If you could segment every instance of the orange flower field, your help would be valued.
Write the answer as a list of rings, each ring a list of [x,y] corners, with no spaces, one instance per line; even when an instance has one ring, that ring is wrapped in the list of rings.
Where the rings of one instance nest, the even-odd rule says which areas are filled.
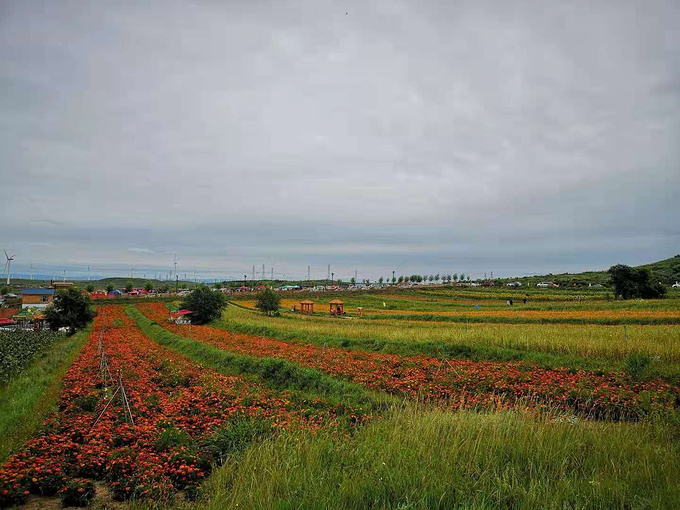
[[[57,411],[48,418],[42,430],[0,468],[0,508],[22,503],[32,494],[49,495],[91,491],[93,481],[104,481],[118,500],[150,498],[156,501],[169,501],[177,491],[183,491],[188,498],[194,497],[203,480],[217,461],[202,445],[202,441],[222,426],[237,418],[262,420],[273,430],[291,428],[314,430],[324,427],[334,430],[362,422],[366,417],[357,418],[349,405],[331,406],[318,399],[307,401],[286,392],[275,392],[259,384],[208,369],[158,345],[143,334],[132,320],[127,317],[122,306],[109,305],[100,307],[88,342],[65,376]],[[127,420],[120,400],[114,400],[97,424],[92,426],[115,390],[116,384],[106,389],[100,368],[101,358],[98,344],[100,337],[112,376],[117,379],[119,370],[129,402],[134,424]]]
[[[424,356],[404,356],[298,344],[267,338],[232,333],[209,326],[181,326],[167,322],[168,312],[162,303],[138,304],[143,313],[163,327],[179,335],[186,336],[222,349],[250,356],[280,358],[378,390],[439,403],[447,407],[475,408],[488,406],[507,407],[521,403],[542,408],[555,408],[596,418],[635,419],[653,410],[672,410],[680,400],[680,389],[662,380],[635,381],[620,373],[601,375],[580,371],[542,369],[519,363],[483,362],[464,360],[446,360]]]

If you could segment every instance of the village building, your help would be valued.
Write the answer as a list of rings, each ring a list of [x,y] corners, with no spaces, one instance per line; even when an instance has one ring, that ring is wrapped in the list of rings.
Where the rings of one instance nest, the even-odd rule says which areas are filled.
[[[60,281],[62,282],[56,281],[52,281],[51,284],[51,288],[52,288],[56,290],[65,289],[74,286],[74,282]]]
[[[55,292],[55,289],[24,289],[22,292],[22,308],[44,308],[52,304]]]

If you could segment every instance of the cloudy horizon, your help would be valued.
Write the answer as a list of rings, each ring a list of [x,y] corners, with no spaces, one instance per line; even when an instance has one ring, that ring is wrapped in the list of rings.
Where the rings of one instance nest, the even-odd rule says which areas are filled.
[[[301,1],[296,3],[195,1],[105,2],[9,1],[0,4],[0,188],[0,247],[17,256],[12,272],[26,274],[31,263],[36,272],[87,276],[87,265],[97,274],[126,275],[132,267],[149,275],[170,271],[177,253],[179,273],[236,278],[273,267],[276,278],[303,278],[312,265],[312,277],[324,278],[330,263],[336,278],[375,278],[392,274],[453,273],[506,276],[604,269],[615,263],[644,264],[680,253],[680,65],[680,3],[672,1],[514,2]]]

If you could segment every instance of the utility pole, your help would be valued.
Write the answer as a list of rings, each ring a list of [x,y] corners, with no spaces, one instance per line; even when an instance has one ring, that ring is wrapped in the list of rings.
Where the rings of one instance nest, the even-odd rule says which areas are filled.
[[[328,266],[327,271],[326,288],[328,287],[328,282],[330,278],[331,274],[331,267],[329,263]]]
[[[311,285],[311,277],[310,279],[311,273],[311,266],[309,265],[308,264],[307,273],[308,286]]]
[[[178,292],[178,276],[179,275],[175,274],[176,286],[176,295]]]
[[[88,281],[92,280],[91,279],[90,271],[90,267],[88,264]],[[31,274],[31,279],[33,279],[32,275]],[[31,268],[32,270],[32,266],[31,264]]]
[[[253,283],[254,285],[255,277],[255,265],[253,265],[252,268],[252,276],[251,280]]]
[[[265,278],[265,264],[263,264],[262,267],[262,279],[264,282]]]
[[[131,277],[133,280],[134,276],[134,266],[132,266],[131,269]]]
[[[355,268],[354,277],[356,283],[357,280],[357,271]]]
[[[272,283],[274,281],[274,277],[273,266],[271,268],[271,279]]]
[[[30,265],[31,275],[30,279],[33,280],[33,266],[31,261]],[[88,269],[89,271],[89,266]]]
[[[177,254],[175,254],[174,259],[174,274],[177,279]]]

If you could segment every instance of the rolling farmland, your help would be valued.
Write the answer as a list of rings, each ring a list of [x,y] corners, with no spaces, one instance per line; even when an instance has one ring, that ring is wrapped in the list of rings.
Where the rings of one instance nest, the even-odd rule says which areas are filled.
[[[231,507],[310,506],[312,500],[344,508],[399,506],[409,499],[415,508],[506,505],[513,501],[530,506],[546,500],[552,505],[621,506],[634,495],[640,506],[666,506],[678,496],[680,450],[674,440],[680,395],[680,332],[678,299],[625,303],[605,300],[533,299],[510,310],[502,295],[489,291],[483,300],[478,297],[360,294],[346,298],[346,318],[330,318],[326,309],[330,296],[317,299],[313,316],[290,311],[297,300],[284,300],[277,316],[269,318],[253,309],[253,301],[238,299],[215,322],[205,325],[179,325],[168,320],[172,303],[158,302],[100,305],[93,326],[66,367],[43,423],[8,445],[0,476],[1,506],[52,501],[113,504]],[[304,479],[326,479],[338,489],[335,496],[323,489],[301,490]],[[412,319],[413,313],[447,318],[459,312],[471,318],[461,322]],[[53,347],[46,345],[24,362],[29,373]],[[374,463],[367,451],[382,451],[383,463]],[[127,404],[113,394],[123,386]],[[555,317],[579,319],[581,323],[554,321]],[[271,466],[270,477],[262,478],[264,467]],[[527,316],[544,322],[525,322]],[[258,480],[255,489],[246,480]]]

